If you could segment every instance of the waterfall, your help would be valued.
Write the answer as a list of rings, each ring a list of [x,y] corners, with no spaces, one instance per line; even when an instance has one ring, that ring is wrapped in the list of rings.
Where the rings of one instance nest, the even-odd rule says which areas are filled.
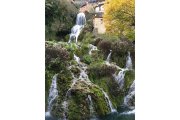
[[[125,72],[129,70],[132,70],[132,61],[130,56],[130,52],[128,52],[128,55],[126,59],[126,68],[120,68],[120,70],[118,74],[119,75],[114,75],[115,80],[116,80],[120,87],[120,89],[122,89],[124,85],[124,82]]]
[[[77,44],[78,37],[80,33],[81,29],[82,31],[82,26],[78,25],[76,25],[72,27],[70,37],[68,43],[70,43],[72,39],[75,39]]]
[[[87,66],[84,64],[80,62],[80,58],[78,57],[74,54],[74,58],[77,62],[80,67],[80,71],[81,71],[79,78],[80,79],[85,79],[86,81],[90,81],[86,72]],[[105,99],[107,103],[110,108],[111,112],[116,112],[116,109],[114,109],[112,103],[109,98],[109,96],[105,93],[107,92],[105,92],[101,89],[105,97]]]
[[[90,56],[92,53],[92,51],[98,50],[97,47],[91,44],[89,44],[89,49],[90,47],[89,54]]]
[[[76,19],[76,25],[73,26],[71,30],[70,37],[68,43],[70,43],[72,39],[75,39],[77,44],[78,37],[81,31],[84,27],[84,26],[86,23],[86,19],[85,14],[81,12],[82,13],[78,13]]]
[[[83,70],[81,70],[80,74],[79,79],[88,79],[88,77],[87,73]]]
[[[74,59],[79,65],[80,62],[80,58],[78,57],[74,54]]]
[[[48,103],[48,108],[46,114],[46,116],[50,116],[51,106],[52,108],[52,103],[58,95],[57,84],[57,75],[59,74],[55,74],[52,79],[52,81],[49,92]]]
[[[132,62],[130,54],[130,52],[128,52],[128,55],[126,59],[126,68],[130,70],[132,70]]]
[[[78,64],[78,69],[80,70],[80,74],[79,77],[75,77],[73,73],[71,73],[71,74],[73,78],[71,86],[67,91],[66,94],[65,99],[62,103],[62,107],[64,111],[63,112],[63,120],[66,120],[67,119],[68,105],[68,99],[67,101],[70,92],[72,88],[79,79],[85,79],[90,81],[86,72],[87,66],[81,62],[79,57],[74,54],[74,59]],[[70,69],[74,66],[73,65],[68,68]]]
[[[74,54],[74,58],[77,63],[78,63],[80,71],[80,74],[79,79],[84,79],[89,80],[86,70],[87,70],[87,68],[86,64],[85,64],[81,62],[80,63],[80,58],[78,57]]]
[[[77,16],[76,21],[76,25],[84,26],[86,23],[86,18],[84,13],[82,12],[80,13],[78,13]]]
[[[125,97],[124,99],[124,103],[122,103],[126,106],[131,107],[131,105],[129,105],[129,101],[132,99],[135,94],[135,79],[129,89],[128,93]],[[133,106],[132,108],[134,108]]]
[[[113,108],[112,102],[110,101],[109,97],[106,92],[105,93],[102,89],[102,91],[105,97],[105,99],[107,103],[110,108],[111,112],[117,112],[117,110]]]
[[[90,95],[88,95],[89,107],[90,111],[90,115],[91,119],[96,118],[94,109],[92,99]]]
[[[67,119],[68,107],[68,101],[67,100],[71,89],[75,84],[78,79],[75,77],[73,73],[71,73],[71,74],[73,78],[71,86],[67,91],[66,94],[65,99],[62,103],[63,113],[63,120],[66,120]],[[68,67],[70,68],[73,66]],[[78,57],[77,58],[78,60]]]
[[[108,64],[110,62],[110,58],[112,53],[112,50],[110,50],[110,53],[109,53],[107,58],[106,61]]]
[[[116,77],[116,75],[114,75],[115,79],[119,85],[120,87],[120,89],[122,89],[124,85],[124,78],[126,69],[121,69]]]

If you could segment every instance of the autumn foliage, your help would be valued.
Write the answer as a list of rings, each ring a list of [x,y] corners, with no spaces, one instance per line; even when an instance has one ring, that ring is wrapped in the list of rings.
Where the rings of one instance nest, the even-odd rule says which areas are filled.
[[[107,32],[113,34],[119,35],[120,36],[124,36],[130,39],[134,39],[135,20],[135,0],[106,0],[105,3],[104,21],[106,29]]]

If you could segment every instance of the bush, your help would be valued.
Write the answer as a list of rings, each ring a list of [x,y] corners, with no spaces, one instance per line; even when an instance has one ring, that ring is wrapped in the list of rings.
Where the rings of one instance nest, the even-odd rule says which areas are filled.
[[[114,74],[116,72],[117,68],[113,66],[109,66],[103,63],[93,63],[95,64],[91,64],[89,67],[88,72],[91,78],[98,78],[108,76],[112,76],[112,74]]]
[[[104,40],[100,41],[98,44],[98,48],[104,52],[102,53],[108,54],[111,49],[112,42]]]
[[[45,29],[46,35],[46,40],[55,39],[63,38],[68,34],[69,34],[71,28],[74,24],[75,18],[76,20],[76,15],[78,11],[76,7],[67,0],[45,0],[45,19],[46,31]]]
[[[90,64],[93,60],[91,56],[90,55],[87,55],[83,56],[83,62],[87,64]]]
[[[46,47],[45,52],[46,53],[45,56],[46,65],[52,61],[56,59],[58,59],[60,61],[67,61],[69,58],[69,53],[66,49],[59,47]]]

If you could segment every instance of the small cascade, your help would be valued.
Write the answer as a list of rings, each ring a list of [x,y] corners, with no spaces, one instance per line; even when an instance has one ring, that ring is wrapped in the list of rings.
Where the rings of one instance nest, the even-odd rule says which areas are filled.
[[[78,63],[80,71],[80,74],[79,79],[82,79],[89,80],[86,70],[87,70],[87,68],[86,64],[85,64],[81,62],[80,63],[80,58],[78,57],[74,54],[74,58],[77,63]]]
[[[130,106],[132,105],[129,105],[129,101],[132,99],[135,94],[135,79],[129,89],[128,94],[129,95],[126,95],[124,99],[124,103],[122,103],[126,106],[133,108],[135,108]]]
[[[80,62],[80,58],[78,57],[74,54],[74,59],[79,65]]]
[[[48,116],[50,116],[51,106],[52,108],[52,103],[58,95],[57,84],[57,75],[59,74],[55,74],[53,77],[49,92],[48,103],[48,107],[47,111],[45,115]]]
[[[77,44],[78,37],[80,33],[81,29],[82,31],[82,26],[78,25],[74,25],[71,30],[70,38],[69,39],[68,43],[70,43],[72,39],[75,39]]]
[[[88,77],[87,73],[83,70],[81,68],[81,70],[80,74],[79,79],[88,79]]]
[[[128,55],[126,59],[126,69],[132,70],[132,62],[130,54],[130,52],[128,52]]]
[[[110,50],[110,54],[109,52],[108,56],[106,60],[106,63],[109,63],[110,62],[110,58],[112,53],[112,50]]]
[[[62,103],[63,113],[63,120],[67,120],[68,106],[68,99],[67,101],[69,94],[70,96],[70,91],[77,81],[78,79],[75,77],[73,73],[71,73],[71,74],[73,78],[71,86],[67,91],[66,94],[65,99]],[[70,68],[73,66],[68,67]],[[78,56],[77,59],[78,61]]]
[[[98,50],[97,47],[91,44],[89,44],[89,49],[90,47],[89,54],[90,56],[92,53],[92,51]]]
[[[84,27],[84,26],[86,23],[86,19],[85,14],[81,12],[82,13],[78,13],[76,19],[76,25],[73,26],[71,30],[70,37],[68,43],[71,43],[71,40],[73,39],[77,40],[76,41],[77,44],[78,37],[81,31]]]
[[[128,55],[126,59],[126,68],[120,68],[119,66],[120,70],[118,74],[119,75],[114,75],[115,80],[116,80],[120,87],[120,89],[122,89],[124,85],[124,82],[125,72],[129,70],[132,70],[132,61],[130,56],[130,52],[128,52]],[[117,66],[116,68],[118,68]]]
[[[82,12],[81,12],[77,14],[76,23],[76,25],[84,26],[86,23],[86,18],[84,13]]]
[[[96,118],[94,109],[92,99],[90,95],[88,95],[89,107],[90,111],[90,115],[91,119]]]
[[[80,69],[80,73],[79,77],[75,77],[75,76],[72,72],[71,74],[73,78],[71,86],[66,93],[65,99],[62,103],[62,107],[64,111],[63,112],[63,120],[66,120],[67,119],[68,107],[68,99],[67,101],[69,94],[70,96],[70,92],[73,87],[77,81],[82,79],[85,80],[89,80],[90,81],[86,72],[87,66],[81,62],[79,57],[74,54],[74,59],[78,64],[78,69]],[[70,69],[74,66],[73,65],[68,68]]]
[[[125,112],[120,113],[120,115],[126,115],[135,114],[135,109],[133,109],[133,110]]]
[[[102,91],[105,97],[105,101],[106,100],[108,105],[110,108],[111,112],[117,112],[116,108],[115,110],[114,108],[111,101],[110,101],[109,97],[106,92],[105,93],[102,89]]]
[[[114,75],[115,79],[119,85],[120,87],[120,89],[122,89],[124,85],[124,78],[126,69],[121,69],[116,77],[116,75]]]

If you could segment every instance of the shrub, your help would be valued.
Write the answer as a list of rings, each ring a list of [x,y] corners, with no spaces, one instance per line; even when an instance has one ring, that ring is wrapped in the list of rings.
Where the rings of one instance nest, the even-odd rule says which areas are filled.
[[[94,63],[93,65],[91,64],[88,70],[89,72],[90,77],[94,78],[98,78],[108,76],[112,76],[112,73],[113,75],[116,71],[116,68],[113,66],[109,66],[105,64],[101,63]]]
[[[104,40],[100,41],[98,44],[98,48],[104,52],[102,53],[108,54],[110,52],[108,51],[112,49],[111,48],[112,42]]]
[[[129,42],[127,41],[119,41],[121,40],[118,41],[114,43],[113,42],[113,47],[112,48],[113,52],[122,53],[124,53],[128,51],[129,47],[131,47]]]
[[[93,60],[91,56],[90,55],[87,55],[83,56],[83,62],[87,64],[90,64]]]
[[[46,47],[45,51],[46,55],[45,53],[45,58],[46,64],[50,63],[51,61],[57,59],[61,61],[65,61],[69,59],[69,54],[67,50],[63,48],[59,47]]]

